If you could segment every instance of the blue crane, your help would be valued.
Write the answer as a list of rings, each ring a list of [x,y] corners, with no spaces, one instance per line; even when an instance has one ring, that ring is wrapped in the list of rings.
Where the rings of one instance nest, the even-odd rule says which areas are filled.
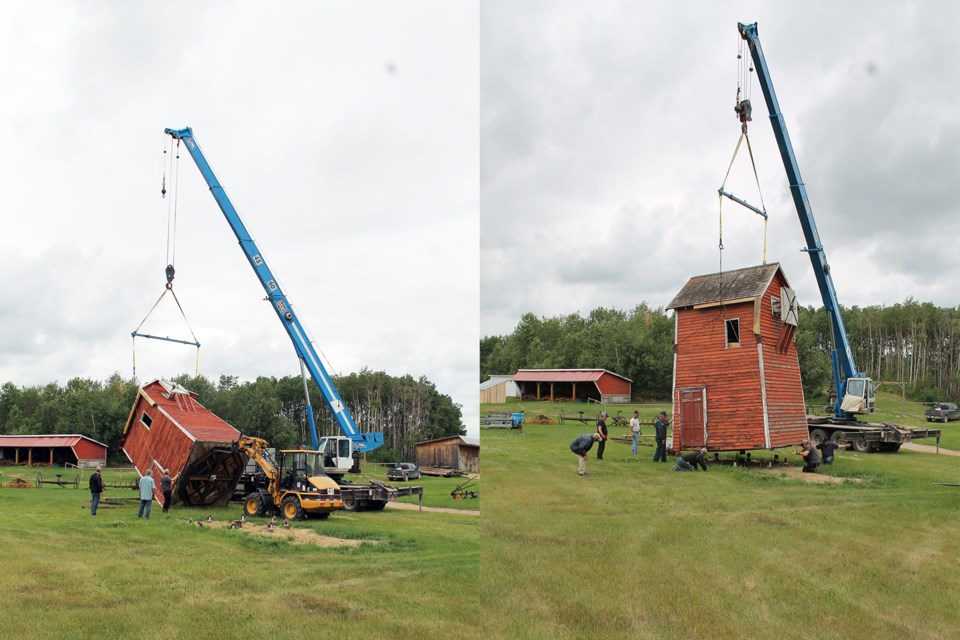
[[[319,390],[343,434],[352,442],[354,451],[366,453],[383,445],[383,432],[365,432],[361,433],[326,369],[317,354],[288,298],[282,291],[261,253],[212,170],[195,139],[191,127],[177,130],[168,128],[164,132],[173,138],[184,143],[239,242],[242,249],[265,291],[270,303],[288,334],[300,361],[305,390],[307,413],[314,451],[320,448],[312,407],[306,385],[305,367]]]
[[[857,368],[842,317],[826,254],[819,236],[809,201],[782,113],[779,106],[759,39],[756,23],[748,24],[738,23],[739,34],[748,44],[759,82],[769,111],[771,123],[790,185],[790,189],[806,241],[806,251],[810,258],[826,312],[830,322],[833,342],[832,358],[835,400],[833,407],[834,416],[842,420],[855,420],[855,414],[871,413],[874,409],[874,382]],[[744,124],[750,119],[751,108],[747,99],[739,103],[736,110]]]

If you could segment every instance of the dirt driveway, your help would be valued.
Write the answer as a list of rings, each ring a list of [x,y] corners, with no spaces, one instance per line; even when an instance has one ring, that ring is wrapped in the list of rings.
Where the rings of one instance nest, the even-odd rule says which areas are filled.
[[[912,443],[906,443],[901,446],[901,448],[907,450],[931,453],[937,453],[937,447],[932,445],[927,445]],[[938,453],[942,455],[960,456],[960,451],[949,450],[941,447]]]
[[[431,507],[422,507],[423,511],[448,513],[464,515],[479,516],[481,512],[478,510],[467,510],[447,508]],[[387,502],[387,507],[391,509],[414,510],[419,510],[419,505],[417,504],[396,502]]]

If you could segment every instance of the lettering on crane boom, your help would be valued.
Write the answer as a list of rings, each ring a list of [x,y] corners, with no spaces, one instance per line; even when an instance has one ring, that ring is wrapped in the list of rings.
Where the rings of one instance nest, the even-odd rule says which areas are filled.
[[[264,263],[263,262],[263,261],[259,254],[253,256],[253,260],[258,266]]]
[[[286,314],[287,310],[286,305],[285,305],[283,300],[279,300],[276,305],[280,312],[284,314]]]
[[[275,291],[277,288],[277,286],[275,282],[271,280],[267,284],[271,291]]]

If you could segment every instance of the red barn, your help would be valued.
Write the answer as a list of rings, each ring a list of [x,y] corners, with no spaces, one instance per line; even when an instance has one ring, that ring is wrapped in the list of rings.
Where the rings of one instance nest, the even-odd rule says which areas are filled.
[[[529,369],[518,371],[512,379],[520,389],[521,397],[529,397],[539,400],[559,401],[557,400],[581,401],[593,400],[603,403],[626,403],[630,401],[632,380],[604,369]]]
[[[106,464],[107,446],[86,436],[74,434],[75,435],[32,435],[0,436],[0,462],[8,462],[27,465],[44,464],[52,466],[63,466],[72,465],[80,467],[92,467]]]
[[[196,399],[198,395],[172,382],[156,380],[141,387],[133,405],[121,438],[120,447],[143,477],[147,469],[152,469],[157,485],[155,492],[158,501],[163,503],[158,481],[164,468],[169,469],[171,477],[181,474],[173,492],[172,505],[224,506],[229,501],[245,462],[244,456],[234,446],[241,435],[237,430],[205,408]]]
[[[692,277],[667,307],[675,311],[675,352],[673,394],[674,433],[673,449],[677,451],[705,446],[712,451],[768,449],[797,444],[807,436],[806,412],[794,335],[797,323],[797,303],[779,263]]]

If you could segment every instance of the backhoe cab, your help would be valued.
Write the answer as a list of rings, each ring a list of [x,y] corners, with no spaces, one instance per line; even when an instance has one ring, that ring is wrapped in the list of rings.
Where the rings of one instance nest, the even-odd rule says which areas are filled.
[[[259,465],[267,478],[267,485],[249,494],[244,500],[244,512],[247,517],[262,516],[275,511],[288,520],[301,520],[307,517],[327,518],[331,513],[344,507],[339,485],[324,473],[323,452],[300,450],[284,450],[277,452],[276,460],[268,453],[266,441],[258,438],[242,437],[237,446]]]

